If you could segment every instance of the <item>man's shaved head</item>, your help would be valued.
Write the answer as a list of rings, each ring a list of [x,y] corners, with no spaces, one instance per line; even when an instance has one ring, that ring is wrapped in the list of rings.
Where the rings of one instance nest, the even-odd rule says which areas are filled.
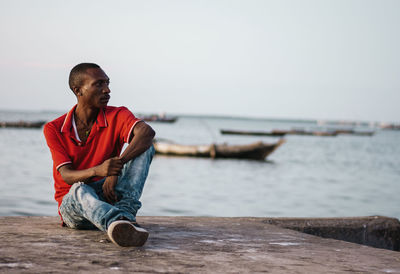
[[[94,63],[80,63],[72,68],[72,69],[69,76],[69,85],[70,89],[74,92],[74,87],[80,87],[82,84],[83,76],[86,72],[88,69],[99,68],[100,68],[100,66]]]

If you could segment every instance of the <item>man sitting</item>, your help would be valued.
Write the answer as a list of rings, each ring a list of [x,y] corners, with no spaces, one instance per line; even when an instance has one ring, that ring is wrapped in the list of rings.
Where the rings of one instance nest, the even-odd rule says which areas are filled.
[[[140,198],[154,153],[152,142],[156,132],[144,122],[138,119],[125,107],[115,107],[107,106],[110,97],[109,78],[98,65],[91,63],[83,63],[77,65],[70,71],[69,84],[77,99],[77,104],[67,113],[48,123],[44,127],[44,134],[53,159],[53,173],[55,189],[55,198],[58,203],[59,213],[65,226],[77,229],[87,229],[96,228],[107,232],[111,241],[120,246],[142,246],[148,238],[148,232],[144,229],[137,226],[136,215],[141,205]],[[126,148],[121,154],[124,143],[129,143]]]

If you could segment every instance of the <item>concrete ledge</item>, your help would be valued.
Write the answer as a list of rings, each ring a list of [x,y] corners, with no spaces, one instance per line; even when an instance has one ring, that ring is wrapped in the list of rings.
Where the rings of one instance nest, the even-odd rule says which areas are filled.
[[[268,224],[269,219],[263,218],[162,217],[139,217],[138,221],[151,232],[149,240],[142,248],[120,248],[109,242],[105,233],[98,231],[79,231],[61,227],[58,217],[0,217],[0,273],[47,273],[51,272],[72,273],[108,273],[112,272],[165,273],[257,273],[261,272],[278,273],[400,273],[400,253],[332,239],[327,239]]]
[[[284,228],[293,229],[302,232],[326,238],[331,238],[370,246],[379,248],[383,248],[396,251],[400,251],[400,223],[398,219],[380,216],[372,216],[368,217],[334,218],[272,218],[265,220],[265,223],[270,224],[277,225]]]

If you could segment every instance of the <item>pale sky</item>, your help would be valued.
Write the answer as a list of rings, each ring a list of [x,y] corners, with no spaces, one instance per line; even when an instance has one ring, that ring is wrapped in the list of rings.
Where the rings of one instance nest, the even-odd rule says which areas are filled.
[[[274,118],[313,119],[335,119],[396,122],[400,121],[400,1],[376,0],[288,1],[224,0],[174,0],[112,1],[0,0],[0,75],[2,83],[0,109],[35,110],[55,110],[68,111],[77,101],[67,85],[69,71],[76,64],[82,62],[94,62],[99,64],[111,79],[111,105],[125,105],[135,112],[147,113],[206,114]]]

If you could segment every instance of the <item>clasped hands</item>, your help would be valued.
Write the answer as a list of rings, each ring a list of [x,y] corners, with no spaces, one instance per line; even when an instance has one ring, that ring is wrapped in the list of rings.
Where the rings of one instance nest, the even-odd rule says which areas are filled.
[[[112,204],[118,201],[118,197],[115,193],[115,187],[118,181],[118,177],[121,173],[123,167],[123,163],[120,157],[114,157],[109,159],[108,159],[98,166],[97,165],[96,171],[97,175],[101,177],[106,177],[105,181],[103,185],[103,193],[106,201]]]

